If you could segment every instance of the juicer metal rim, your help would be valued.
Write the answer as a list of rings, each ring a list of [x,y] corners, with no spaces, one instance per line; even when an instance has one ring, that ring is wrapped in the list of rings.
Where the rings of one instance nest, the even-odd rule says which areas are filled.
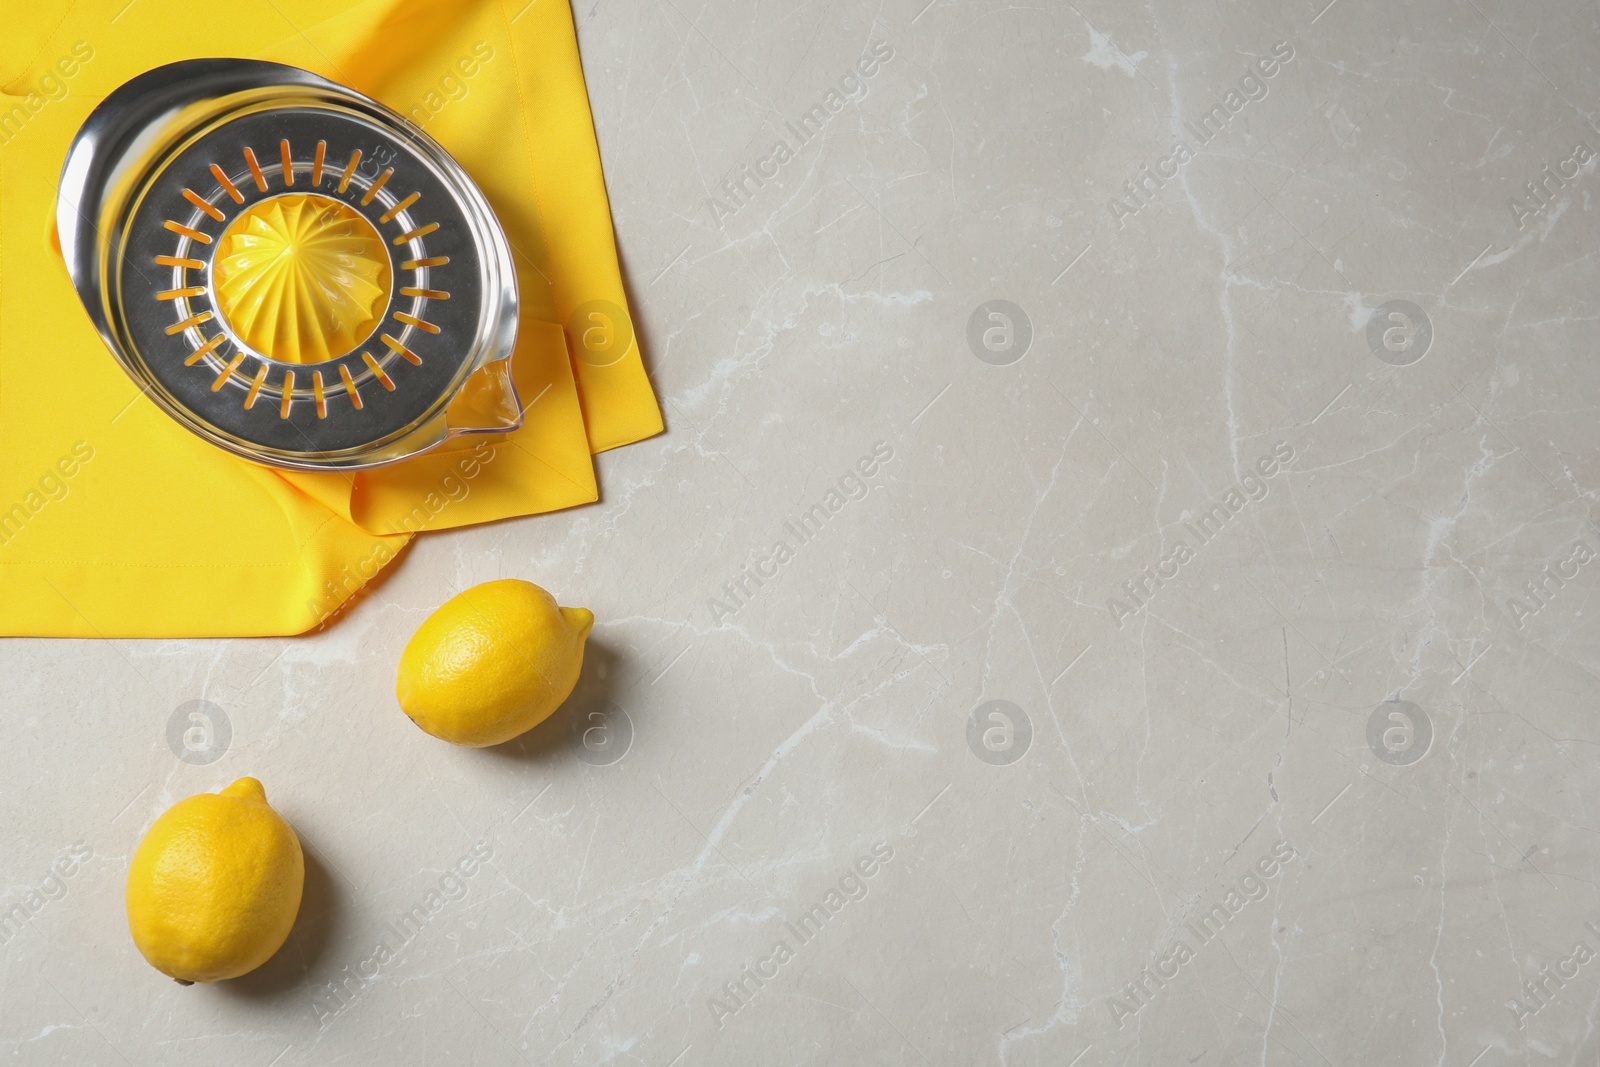
[[[187,429],[236,454],[267,465],[304,470],[358,470],[386,465],[427,450],[458,432],[504,432],[522,423],[508,369],[517,329],[518,295],[509,242],[482,193],[444,149],[400,115],[367,97],[299,68],[253,60],[203,59],[160,66],[122,85],[93,111],[74,140],[63,167],[56,222],[64,262],[95,329],[140,390]],[[201,202],[244,209],[288,191],[298,177],[305,191],[348,198],[404,230],[393,242],[393,266],[410,266],[411,292],[436,293],[426,262],[453,260],[452,300],[416,296],[384,335],[380,358],[354,362],[298,365],[315,372],[315,409],[306,390],[282,404],[282,419],[243,417],[225,405],[238,402],[246,386],[233,375],[244,359],[259,369],[247,408],[261,391],[274,398],[297,392],[292,378],[267,383],[286,366],[248,348],[221,315],[197,314],[222,330],[206,353],[201,329],[186,322],[187,298],[171,299],[179,321],[159,321],[138,300],[170,282],[155,265],[137,262],[154,250],[176,259],[204,253],[205,280],[218,247],[188,224],[203,223]],[[451,427],[446,410],[471,375],[492,368],[517,414],[489,427]],[[238,147],[242,129],[262,138],[264,126],[285,133],[282,162],[232,155],[202,195],[188,179],[212,152]],[[344,183],[310,181],[310,142],[317,135],[315,174],[323,173],[324,141],[365,147],[368,172],[356,170],[358,156],[325,162],[329,173],[343,166]],[[173,372],[179,364],[222,372],[208,391]],[[403,190],[418,191],[443,226],[421,224]],[[390,363],[415,372],[411,393],[397,400]],[[357,394],[337,419],[326,419],[328,401],[347,396],[346,386]],[[385,385],[361,401],[360,386],[376,376]],[[185,217],[173,215],[178,185],[183,187]],[[236,353],[232,370],[217,357],[229,344]],[[292,156],[289,132],[306,134]],[[186,343],[176,354],[166,349],[174,336]],[[449,346],[425,352],[421,339]],[[145,205],[152,193],[165,194],[162,204]],[[436,326],[414,313],[429,307]],[[392,291],[401,289],[398,271],[391,275]],[[172,243],[163,250],[151,233]],[[391,190],[382,188],[399,169]]]

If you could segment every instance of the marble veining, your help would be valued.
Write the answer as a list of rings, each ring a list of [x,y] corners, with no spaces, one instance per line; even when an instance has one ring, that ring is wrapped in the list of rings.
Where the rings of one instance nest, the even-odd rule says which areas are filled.
[[[0,1058],[19,1064],[569,1064],[1440,1065],[1592,1065],[1600,1055],[1600,894],[1596,890],[1600,512],[1596,106],[1600,24],[1592,5],[1481,0],[1010,4],[986,1],[665,3],[574,8],[638,338],[669,425],[665,435],[597,458],[601,502],[566,512],[425,537],[327,631],[297,640],[4,642],[9,742],[0,748]],[[296,932],[267,967],[219,988],[178,988],[142,963],[125,930],[122,879],[141,831],[173,801],[255,774],[307,845],[307,894]],[[416,731],[391,696],[399,649],[430,609],[469,584],[514,575],[597,614],[583,680],[560,714],[520,741],[489,752],[452,749]]]

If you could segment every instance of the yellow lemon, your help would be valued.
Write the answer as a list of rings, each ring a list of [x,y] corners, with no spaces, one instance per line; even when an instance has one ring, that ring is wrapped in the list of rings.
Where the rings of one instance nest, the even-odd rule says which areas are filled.
[[[424,731],[449,742],[475,747],[495,745],[516,737],[548,718],[570,694],[580,675],[585,642],[593,626],[593,615],[588,609],[563,607],[543,588],[523,580],[507,579],[481,584],[450,599],[425,620],[407,645],[400,660],[396,690],[401,709]]]
[[[215,794],[199,794],[176,803],[155,821],[133,854],[125,892],[131,936],[149,964],[183,983],[208,982],[240,976],[260,966],[282,946],[295,921],[303,890],[305,859],[294,829],[267,803],[262,784],[247,776]]]

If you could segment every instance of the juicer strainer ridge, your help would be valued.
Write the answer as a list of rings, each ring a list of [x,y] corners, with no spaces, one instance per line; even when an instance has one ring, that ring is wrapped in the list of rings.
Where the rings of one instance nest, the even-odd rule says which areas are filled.
[[[66,265],[88,314],[110,350],[144,392],[182,424],[214,443],[257,462],[298,470],[360,469],[403,460],[462,432],[506,432],[523,420],[508,366],[516,336],[518,297],[509,244],[483,194],[441,146],[384,105],[302,69],[256,61],[205,58],[155,68],[118,88],[89,115],[67,155],[57,206],[57,228]]]

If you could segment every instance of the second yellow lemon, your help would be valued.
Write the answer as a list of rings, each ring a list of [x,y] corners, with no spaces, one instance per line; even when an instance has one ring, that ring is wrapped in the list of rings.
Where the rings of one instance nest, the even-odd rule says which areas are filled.
[[[424,622],[402,652],[395,689],[402,708],[422,730],[447,741],[476,748],[499,744],[516,737],[548,718],[570,694],[580,675],[585,644],[595,617],[588,609],[561,607],[546,590],[524,580],[506,579],[481,584],[450,599]]]
[[[238,977],[258,967],[274,954],[287,938],[299,910],[304,882],[304,855],[294,830],[268,804],[260,781],[246,776],[216,794],[199,794],[178,802],[157,819],[141,841],[132,858],[126,888],[126,904],[131,933],[140,951],[156,969],[186,984]]]

